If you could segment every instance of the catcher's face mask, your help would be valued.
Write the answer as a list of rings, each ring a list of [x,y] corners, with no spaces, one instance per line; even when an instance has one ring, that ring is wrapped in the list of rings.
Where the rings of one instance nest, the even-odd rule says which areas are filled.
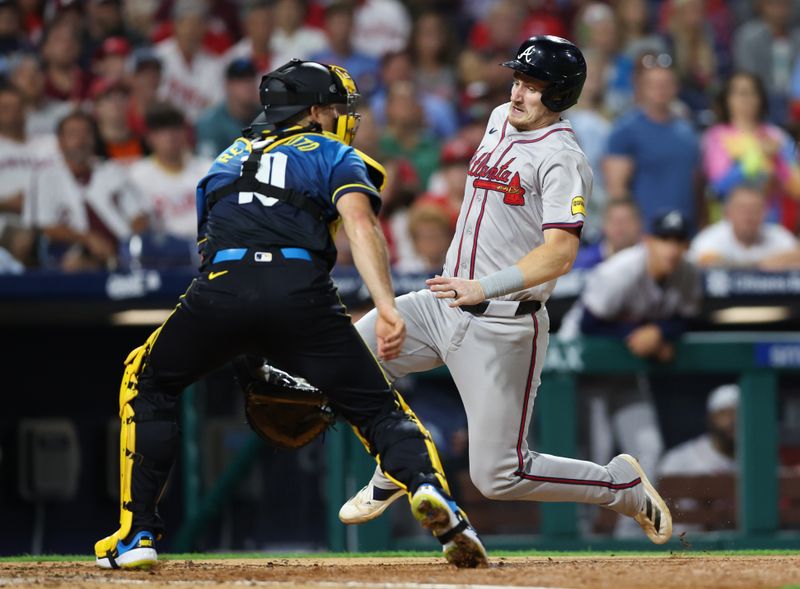
[[[356,134],[360,120],[360,115],[357,111],[357,107],[360,97],[355,82],[347,70],[339,66],[329,64],[329,68],[334,78],[337,82],[346,92],[346,102],[343,104],[338,104],[334,105],[334,110],[336,114],[334,121],[334,133],[345,143],[351,145]]]

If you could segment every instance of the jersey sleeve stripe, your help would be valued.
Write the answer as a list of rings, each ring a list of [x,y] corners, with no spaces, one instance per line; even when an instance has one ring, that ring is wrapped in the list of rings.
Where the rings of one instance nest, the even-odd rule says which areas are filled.
[[[554,228],[582,228],[585,222],[581,221],[578,221],[576,222],[554,223],[548,223],[542,225],[542,230]]]
[[[364,184],[356,183],[342,185],[334,191],[331,198],[331,202],[335,203],[337,198],[343,190],[348,189],[359,188],[364,190],[349,190],[352,192],[364,192],[367,194],[378,195],[378,194],[374,187]]]

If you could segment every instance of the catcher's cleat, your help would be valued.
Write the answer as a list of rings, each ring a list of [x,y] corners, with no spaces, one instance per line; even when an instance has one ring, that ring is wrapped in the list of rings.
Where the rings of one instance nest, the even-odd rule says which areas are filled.
[[[342,506],[339,512],[339,519],[346,524],[360,524],[373,520],[382,514],[392,503],[403,495],[404,491],[398,488],[391,490],[382,489],[376,486],[371,481],[346,502]]]
[[[452,500],[445,498],[438,489],[428,483],[419,487],[411,499],[411,507],[414,517],[442,543],[444,555],[447,561],[459,568],[473,568],[488,566],[488,556],[476,532],[469,523],[465,515]]]
[[[650,540],[656,544],[665,544],[672,536],[672,520],[670,511],[665,502],[650,482],[638,461],[634,457],[627,454],[620,454],[618,458],[625,460],[637,471],[645,491],[645,502],[641,511],[634,516],[635,521],[641,526]]]
[[[104,556],[96,556],[96,566],[107,569],[149,569],[157,564],[157,554],[154,535],[148,531],[139,531],[126,543],[121,540],[117,541],[115,549],[106,552]]]

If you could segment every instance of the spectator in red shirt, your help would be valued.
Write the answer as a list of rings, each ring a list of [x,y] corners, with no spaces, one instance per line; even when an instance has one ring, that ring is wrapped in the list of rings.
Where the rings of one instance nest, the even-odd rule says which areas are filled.
[[[93,64],[93,72],[97,77],[111,79],[120,79],[125,77],[128,58],[131,52],[131,46],[127,39],[123,37],[116,36],[114,37],[109,37],[102,42],[95,53]]]
[[[127,114],[129,127],[133,133],[140,137],[146,134],[145,113],[148,107],[157,101],[157,95],[161,80],[162,66],[160,60],[153,50],[143,48],[134,52],[132,63],[132,72],[129,77],[131,91]]]
[[[85,11],[84,23],[85,29],[85,35],[83,46],[86,58],[86,62],[90,61],[103,44],[105,40],[111,37],[123,38],[127,41],[135,41],[126,30],[122,12],[122,2],[118,0],[88,0],[83,3]]]
[[[82,70],[78,63],[81,48],[79,34],[69,20],[59,18],[52,23],[46,31],[41,48],[41,54],[44,61],[45,81],[45,95],[58,100],[78,102],[86,98],[90,79],[88,72]]]
[[[472,48],[485,53],[493,53],[497,52],[507,56],[513,54],[518,47],[520,40],[524,38],[523,25],[525,17],[525,12],[518,2],[514,0],[501,0],[492,6],[485,20],[475,24],[470,32],[468,44]]]
[[[32,43],[39,43],[43,30],[44,22],[41,12],[41,0],[19,0],[18,5],[20,12],[20,22],[27,39]]]
[[[529,9],[529,13],[522,27],[522,33],[524,37],[528,37],[542,35],[551,35],[563,37],[568,37],[568,30],[565,24],[565,17],[559,12],[559,8],[553,0],[528,0],[527,4]]]
[[[461,138],[456,138],[446,143],[441,150],[440,161],[440,169],[431,181],[432,190],[419,197],[418,202],[438,205],[445,211],[454,228],[461,208],[468,171],[468,164],[476,150],[476,146]]]
[[[122,164],[130,164],[139,159],[145,154],[143,142],[131,129],[128,121],[127,112],[130,96],[130,89],[122,79],[113,79],[99,78],[93,83],[90,94],[94,104],[94,113],[98,126],[100,136],[96,152],[102,157],[116,161]]]

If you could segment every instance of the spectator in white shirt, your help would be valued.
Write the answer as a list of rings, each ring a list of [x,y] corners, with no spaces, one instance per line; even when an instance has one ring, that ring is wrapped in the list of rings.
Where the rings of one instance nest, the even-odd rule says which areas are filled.
[[[401,51],[408,47],[412,27],[412,23],[408,8],[400,0],[363,0],[365,1],[356,3],[354,45],[357,51],[378,59],[382,58],[387,54]]]
[[[734,474],[738,471],[736,457],[736,427],[740,390],[737,384],[727,384],[716,388],[709,396],[706,403],[707,419],[707,432],[667,450],[659,463],[657,471],[659,477],[673,476],[680,477],[726,475]],[[678,513],[713,507],[710,505],[701,505],[697,499],[689,497],[680,497],[675,500],[675,510]],[[699,524],[675,523],[673,530],[678,533],[693,531],[703,531],[705,527]],[[717,499],[715,503],[725,503],[726,499]]]
[[[725,204],[725,219],[713,224],[700,232],[692,241],[689,253],[690,259],[705,267],[750,268],[771,271],[781,271],[800,267],[800,246],[796,237],[781,225],[765,222],[766,208],[766,197],[759,189],[745,185],[740,185],[731,192]]]
[[[29,135],[50,134],[55,133],[58,122],[72,110],[73,106],[70,102],[52,99],[45,94],[45,78],[41,60],[34,54],[23,54],[11,60],[9,80],[21,93],[24,98],[26,110],[26,131]]]
[[[124,168],[116,163],[99,161],[94,156],[97,128],[91,116],[76,110],[61,121],[57,130],[60,157],[54,157],[36,170],[30,194],[24,201],[23,218],[28,226],[38,229],[47,241],[47,251],[41,261],[44,266],[59,267],[65,271],[105,269],[112,270],[117,267],[119,243],[147,228],[147,217],[140,197],[131,184]]]
[[[14,86],[0,86],[0,180],[0,246],[9,250],[14,257],[28,264],[32,262],[34,239],[33,233],[23,226],[21,214],[26,196],[29,192],[37,161],[55,153],[55,141],[52,135],[43,135],[33,136],[26,132],[26,120],[22,95]]]
[[[223,57],[224,63],[229,64],[238,59],[248,59],[253,62],[260,77],[283,64],[275,61],[271,44],[271,39],[274,26],[274,15],[273,0],[249,0],[242,11],[241,26],[245,36],[227,51]]]
[[[161,96],[183,110],[187,117],[194,122],[202,111],[223,99],[224,95],[223,69],[221,59],[207,52],[201,45],[206,28],[207,7],[205,3],[192,0],[178,0],[173,8],[174,28],[174,36],[156,45],[156,51],[162,63]]]
[[[180,238],[194,245],[197,235],[196,188],[198,180],[206,174],[212,162],[206,158],[195,156],[190,151],[186,121],[180,111],[168,103],[157,103],[148,108],[145,119],[148,130],[146,138],[153,154],[133,164],[130,172],[132,180],[151,214],[150,227],[154,232]]]
[[[306,14],[305,0],[276,0],[274,8],[275,28],[271,40],[271,46],[273,54],[273,63],[281,65],[294,58],[307,59],[312,55],[329,47],[323,31],[303,25]]]
[[[706,403],[707,417],[707,432],[674,447],[665,453],[658,466],[659,476],[672,475],[706,475],[736,472],[735,447],[737,411],[740,393],[739,386],[735,384],[728,384],[716,388],[709,396]]]

